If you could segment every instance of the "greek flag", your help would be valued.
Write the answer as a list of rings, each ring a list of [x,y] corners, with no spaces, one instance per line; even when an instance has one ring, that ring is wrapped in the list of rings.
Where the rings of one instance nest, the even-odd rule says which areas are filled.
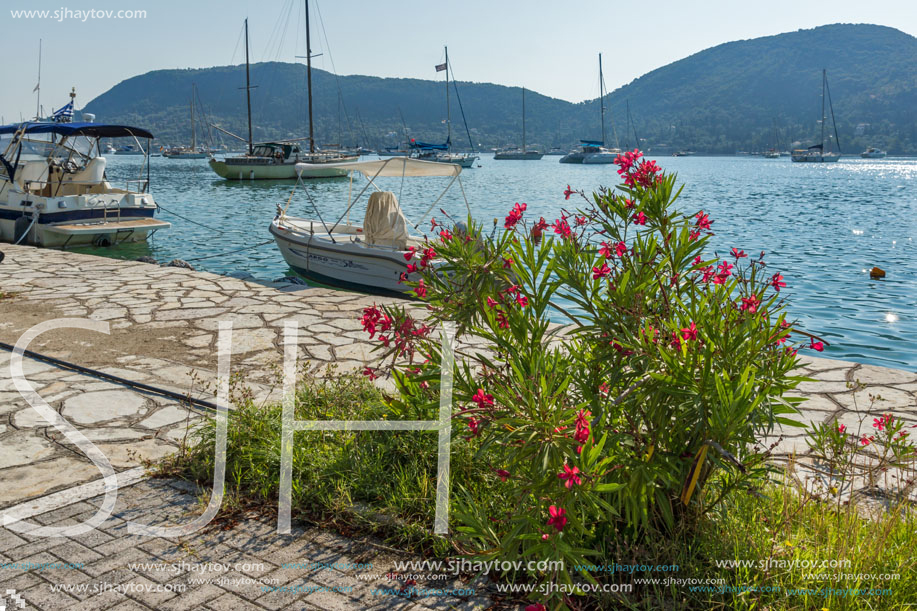
[[[436,73],[437,72],[444,71],[448,68],[446,63],[442,63],[435,66]]]
[[[53,112],[52,119],[57,123],[68,123],[72,121],[73,115],[73,101],[71,100],[67,105]]]

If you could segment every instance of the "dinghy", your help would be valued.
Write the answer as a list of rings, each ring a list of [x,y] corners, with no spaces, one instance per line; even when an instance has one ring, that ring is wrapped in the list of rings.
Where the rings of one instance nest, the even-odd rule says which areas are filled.
[[[355,198],[350,198],[341,217],[330,223],[321,218],[310,219],[287,216],[287,208],[278,206],[278,213],[270,226],[270,230],[285,260],[294,271],[316,282],[366,292],[381,294],[399,294],[412,290],[400,282],[412,248],[420,249],[425,241],[418,228],[458,178],[462,168],[458,165],[424,161],[401,157],[393,157],[363,162],[324,164],[347,172],[351,178],[351,188],[347,191],[352,194],[354,174],[360,173],[368,182]],[[394,193],[379,189],[374,181],[380,177],[410,178],[421,177],[452,177],[444,190],[429,206],[415,225],[406,218]],[[362,223],[351,223],[350,211],[370,186],[376,189],[368,198],[365,215]],[[309,164],[298,164],[296,170],[307,175],[312,169]],[[465,207],[470,216],[470,210],[466,198]]]

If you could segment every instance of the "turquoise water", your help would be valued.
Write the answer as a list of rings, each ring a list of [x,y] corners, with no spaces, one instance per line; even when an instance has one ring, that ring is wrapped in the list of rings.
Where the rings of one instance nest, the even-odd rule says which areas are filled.
[[[787,157],[772,161],[756,157],[666,157],[658,160],[667,171],[675,171],[686,184],[680,207],[691,212],[703,208],[715,220],[712,246],[722,255],[735,246],[750,253],[767,252],[768,270],[785,275],[791,315],[799,319],[804,327],[831,342],[823,356],[897,367],[917,368],[917,165],[917,159],[866,160],[848,157],[835,164],[792,164]],[[148,243],[90,251],[100,255],[128,258],[149,254],[161,262],[181,257],[200,269],[218,273],[244,272],[267,281],[290,273],[274,243],[230,254],[220,254],[270,240],[267,228],[276,211],[290,196],[292,182],[244,183],[220,181],[203,160],[152,159],[152,193],[165,209],[159,218],[174,224]],[[494,161],[488,155],[460,176],[475,219],[490,223],[493,217],[503,218],[515,201],[528,203],[527,217],[554,219],[565,203],[562,193],[567,184],[587,191],[616,184],[616,166],[584,166],[560,164],[554,156],[538,161]],[[397,193],[408,218],[415,221],[445,186],[447,178],[378,179],[379,186]],[[326,221],[338,218],[344,211],[349,183],[348,179],[308,182],[309,194]],[[140,160],[134,157],[110,157],[108,175],[114,184],[137,176]],[[466,214],[460,188],[454,185],[432,215],[441,220],[440,206],[460,220]],[[289,214],[314,216],[309,199],[301,189],[293,195]],[[870,280],[867,270],[877,265],[889,273],[883,281]],[[201,227],[179,217],[175,213],[207,226]],[[363,217],[359,204],[354,219]],[[429,228],[428,217],[420,228]]]

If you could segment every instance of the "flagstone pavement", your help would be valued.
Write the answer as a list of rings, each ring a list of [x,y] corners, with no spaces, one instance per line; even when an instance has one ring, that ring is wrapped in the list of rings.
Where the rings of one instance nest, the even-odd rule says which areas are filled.
[[[322,529],[299,526],[292,536],[276,535],[272,524],[252,517],[229,530],[195,535],[178,540],[127,535],[125,522],[170,523],[190,520],[202,510],[195,491],[182,481],[150,479],[138,467],[143,459],[157,459],[175,451],[189,428],[206,415],[169,398],[28,357],[23,360],[25,377],[44,400],[107,454],[122,481],[115,514],[98,529],[74,538],[38,538],[0,527],[0,591],[14,590],[37,609],[370,609],[487,608],[492,604],[483,583],[466,585],[455,579],[434,582],[435,587],[475,588],[475,595],[413,597],[393,593],[405,583],[385,577],[395,559],[409,557],[386,549],[377,541],[354,541]],[[233,320],[233,373],[241,373],[259,401],[276,399],[283,324],[290,319],[300,322],[300,359],[315,366],[335,363],[341,370],[361,369],[374,355],[358,320],[364,306],[394,300],[289,284],[269,286],[207,273],[63,252],[4,245],[5,260],[0,265],[0,342],[15,344],[25,330],[40,322],[63,317],[107,321],[110,334],[62,328],[37,337],[28,349],[93,369],[193,397],[212,400],[217,323]],[[91,462],[27,404],[10,377],[10,352],[0,349],[0,513],[14,512],[37,524],[60,525],[85,520],[100,503],[99,472]],[[807,423],[838,422],[855,431],[867,420],[885,412],[917,425],[917,373],[805,356],[801,372],[814,380],[802,383],[797,393],[806,397],[802,416]],[[802,430],[786,427],[764,441],[781,457],[807,453]],[[285,562],[371,563],[372,570],[284,569]],[[2,568],[4,563],[82,563],[81,568],[15,570]],[[201,574],[196,568],[211,562],[234,564],[228,572]],[[177,564],[178,568],[158,571],[135,563]],[[60,586],[73,586],[70,591],[53,591]]]

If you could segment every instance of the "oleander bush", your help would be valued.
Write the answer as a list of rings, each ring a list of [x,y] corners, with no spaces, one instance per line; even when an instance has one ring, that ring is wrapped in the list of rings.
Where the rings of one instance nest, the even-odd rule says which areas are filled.
[[[797,400],[783,396],[799,382],[792,374],[800,337],[787,321],[780,289],[786,286],[782,276],[767,269],[763,254],[753,258],[737,248],[721,259],[705,252],[715,222],[702,210],[685,214],[674,207],[680,191],[675,178],[635,151],[617,158],[622,185],[587,197],[568,188],[564,194],[583,198],[583,206],[552,221],[525,219],[526,205],[518,202],[506,217],[503,230],[490,235],[474,221],[439,228],[438,237],[406,255],[408,268],[402,278],[426,305],[423,321],[403,307],[367,308],[362,321],[367,332],[381,343],[382,365],[365,370],[370,377],[392,373],[400,393],[389,403],[395,413],[436,415],[440,394],[441,330],[452,324],[461,347],[456,354],[454,409],[456,443],[470,446],[491,471],[500,505],[469,496],[460,479],[453,480],[454,512],[462,548],[479,558],[564,560],[566,569],[537,577],[551,582],[595,581],[588,571],[576,575],[572,567],[589,564],[606,540],[633,540],[686,530],[735,491],[760,488],[769,469],[752,446],[778,424],[794,426]],[[824,345],[811,336],[806,345],[820,351]],[[546,602],[561,605],[557,594]]]

